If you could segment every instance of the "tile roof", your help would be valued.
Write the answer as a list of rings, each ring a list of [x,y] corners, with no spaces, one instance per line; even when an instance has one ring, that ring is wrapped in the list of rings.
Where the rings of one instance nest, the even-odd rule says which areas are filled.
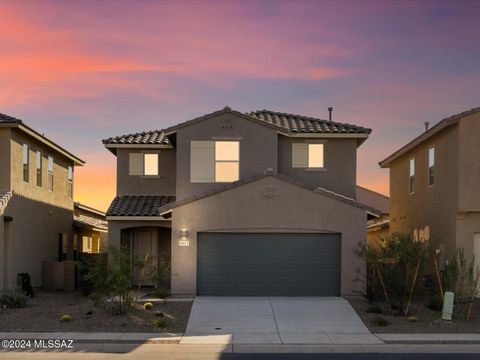
[[[244,114],[227,107],[225,108],[173,126],[163,130],[156,130],[133,134],[123,135],[109,138],[102,141],[105,145],[112,144],[137,144],[156,145],[160,144],[164,145],[171,144],[166,135],[179,129],[225,112],[230,112],[246,119],[255,121],[263,125],[288,133],[311,133],[360,134],[371,134],[371,129],[349,124],[341,123],[310,117],[298,115],[276,112],[267,110],[255,111]]]
[[[163,206],[175,201],[175,196],[165,195],[152,196],[140,195],[127,195],[123,196],[117,196],[112,202],[107,212],[106,216],[159,216],[159,212],[158,209]]]
[[[101,140],[105,144],[136,144],[159,145],[157,144],[167,145],[171,143],[163,130],[153,130],[155,131],[150,131],[133,134],[124,135],[113,137],[107,139]]]
[[[0,194],[0,212],[4,210],[6,207],[9,201],[13,195],[13,191],[9,191],[2,194]]]
[[[19,119],[15,118],[11,116],[0,113],[0,123],[21,123],[23,122]]]
[[[371,134],[371,129],[349,124],[335,122],[316,118],[299,115],[277,112],[266,110],[258,110],[247,114],[263,121],[283,128],[289,132],[294,133],[336,133],[347,134]]]

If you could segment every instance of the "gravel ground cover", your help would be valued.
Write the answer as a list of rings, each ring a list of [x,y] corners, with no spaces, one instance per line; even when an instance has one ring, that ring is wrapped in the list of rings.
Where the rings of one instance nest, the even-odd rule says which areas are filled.
[[[184,333],[192,305],[192,301],[171,301],[159,303],[153,303],[153,309],[147,311],[143,309],[142,304],[137,304],[132,312],[126,315],[112,315],[100,307],[95,306],[92,300],[78,292],[70,293],[37,291],[34,298],[29,300],[28,308],[0,310],[0,332],[34,332],[38,331],[53,332],[65,331],[78,332],[159,332]],[[71,321],[67,322],[59,321],[63,315],[71,316]],[[164,326],[158,326],[160,319],[160,323],[164,322]]]
[[[410,322],[404,316],[400,316],[390,310],[386,303],[377,303],[371,304],[364,298],[356,297],[347,299],[365,324],[372,333],[480,333],[480,298],[475,300],[472,310],[472,315],[469,321],[466,321],[466,317],[468,305],[464,304],[455,304],[452,322],[441,320],[441,312],[429,309],[425,304],[420,302],[412,304],[410,313],[416,316],[417,322]],[[374,324],[374,317],[381,315],[390,323],[386,326],[379,326]],[[369,312],[374,306],[378,307],[382,310],[382,314],[378,314]]]

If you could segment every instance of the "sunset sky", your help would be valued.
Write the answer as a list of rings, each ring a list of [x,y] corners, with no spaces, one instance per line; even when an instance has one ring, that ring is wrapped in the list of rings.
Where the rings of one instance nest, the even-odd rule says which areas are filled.
[[[242,112],[265,109],[327,118],[327,106],[334,106],[334,120],[373,128],[370,140],[360,147],[358,155],[358,184],[388,194],[388,171],[379,168],[378,162],[424,130],[424,121],[435,123],[447,116],[480,105],[480,2],[322,1],[167,2],[153,1],[26,1],[0,1],[0,112],[23,119],[27,124],[88,162],[84,167],[75,169],[75,199],[104,211],[115,194],[115,157],[101,145],[101,139],[115,135],[163,128],[229,106]]]

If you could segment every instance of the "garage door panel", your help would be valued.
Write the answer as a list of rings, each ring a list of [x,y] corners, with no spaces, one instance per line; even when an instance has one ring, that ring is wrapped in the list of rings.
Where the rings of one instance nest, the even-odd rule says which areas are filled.
[[[197,291],[199,295],[249,295],[264,296],[268,295],[297,296],[314,296],[339,295],[340,283],[340,237],[336,234],[255,234],[233,233],[199,233],[198,238]]]

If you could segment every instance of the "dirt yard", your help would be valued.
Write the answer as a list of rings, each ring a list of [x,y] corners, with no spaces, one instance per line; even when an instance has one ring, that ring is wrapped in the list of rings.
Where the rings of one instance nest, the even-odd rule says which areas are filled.
[[[17,331],[34,332],[38,331],[51,332],[67,331],[80,332],[159,332],[184,333],[192,305],[192,301],[170,301],[159,304],[154,302],[154,308],[148,311],[144,310],[141,305],[136,305],[134,310],[129,315],[112,315],[101,308],[95,306],[91,300],[80,293],[47,292],[37,291],[34,298],[29,300],[28,308],[0,310],[0,332],[13,332]],[[151,321],[165,319],[165,327],[154,326]],[[71,322],[61,322],[60,318],[66,314],[70,315]],[[156,312],[162,312],[164,316],[155,316]]]
[[[351,298],[347,299],[368,328],[373,333],[480,333],[480,299],[476,299],[472,309],[472,315],[470,321],[466,321],[467,305],[461,304],[455,305],[453,317],[453,321],[447,321],[441,320],[441,312],[432,310],[428,308],[422,303],[414,303],[410,312],[417,317],[417,322],[410,322],[403,316],[399,316],[390,310],[386,304],[380,303],[369,304],[365,298]],[[373,319],[379,315],[383,316],[389,321],[389,326],[378,326],[373,323]],[[382,310],[382,314],[370,313],[369,311],[374,306],[379,306]]]

